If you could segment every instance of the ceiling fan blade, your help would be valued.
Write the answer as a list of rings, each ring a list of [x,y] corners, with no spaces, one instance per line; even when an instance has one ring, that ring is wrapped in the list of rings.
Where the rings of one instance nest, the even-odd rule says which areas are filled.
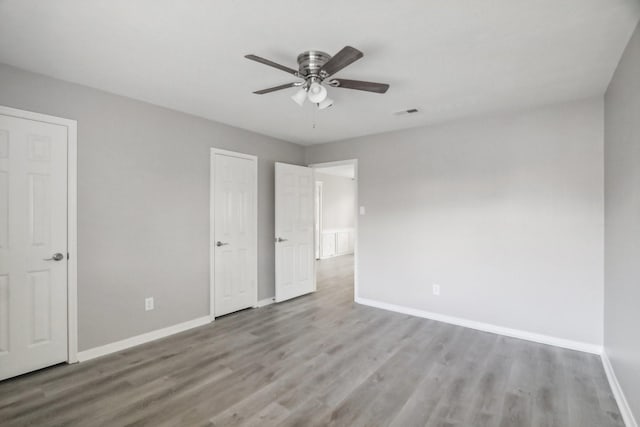
[[[289,84],[285,84],[274,87],[269,88],[253,92],[255,94],[265,94],[276,91],[296,86],[300,84],[298,83],[287,83]]]
[[[346,46],[341,50],[334,56],[321,68],[320,73],[330,76],[336,73],[349,65],[359,59],[363,57],[364,54],[360,51],[350,46]]]
[[[333,79],[331,82],[331,86],[337,87],[378,93],[382,94],[386,92],[389,88],[388,84],[377,83],[371,82],[354,80],[342,79]]]
[[[245,56],[245,58],[264,64],[278,69],[297,76],[300,75],[298,71],[288,67],[282,65],[261,57],[251,54]]]

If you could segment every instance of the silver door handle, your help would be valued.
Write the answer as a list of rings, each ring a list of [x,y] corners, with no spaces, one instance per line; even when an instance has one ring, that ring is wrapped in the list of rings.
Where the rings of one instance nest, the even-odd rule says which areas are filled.
[[[276,242],[278,243],[287,241],[289,239],[283,239],[285,238],[278,237],[277,239],[276,237]]]
[[[65,256],[61,253],[55,253],[51,258],[43,259],[46,261],[61,261],[64,257]]]
[[[217,241],[216,244],[217,247],[226,246],[224,245],[229,245],[229,243],[225,243],[220,241]]]

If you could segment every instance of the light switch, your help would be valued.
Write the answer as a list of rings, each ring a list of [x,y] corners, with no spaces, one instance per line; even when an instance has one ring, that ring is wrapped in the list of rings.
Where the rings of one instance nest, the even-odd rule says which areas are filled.
[[[365,208],[364,206],[360,206],[359,209],[360,216],[361,215],[365,215],[366,211],[365,213]]]

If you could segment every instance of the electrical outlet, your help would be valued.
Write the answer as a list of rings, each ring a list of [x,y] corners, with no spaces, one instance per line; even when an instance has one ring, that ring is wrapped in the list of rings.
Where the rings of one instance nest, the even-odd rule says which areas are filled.
[[[145,299],[145,311],[149,311],[154,309],[154,298],[152,297],[150,297]]]
[[[438,284],[433,284],[433,289],[432,287],[433,293],[433,295],[438,296],[440,295],[440,285]]]

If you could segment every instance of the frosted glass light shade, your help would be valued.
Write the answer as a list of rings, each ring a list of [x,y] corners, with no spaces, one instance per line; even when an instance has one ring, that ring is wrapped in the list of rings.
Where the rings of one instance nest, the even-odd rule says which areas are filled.
[[[308,97],[311,102],[315,103],[319,103],[325,100],[327,96],[327,90],[321,85],[317,83],[312,83],[309,88],[308,93]]]
[[[318,103],[318,108],[322,110],[328,108],[332,106],[334,101],[330,98],[326,97],[322,102]]]
[[[302,106],[307,96],[307,91],[306,93],[305,89],[300,89],[290,98],[300,106]]]

